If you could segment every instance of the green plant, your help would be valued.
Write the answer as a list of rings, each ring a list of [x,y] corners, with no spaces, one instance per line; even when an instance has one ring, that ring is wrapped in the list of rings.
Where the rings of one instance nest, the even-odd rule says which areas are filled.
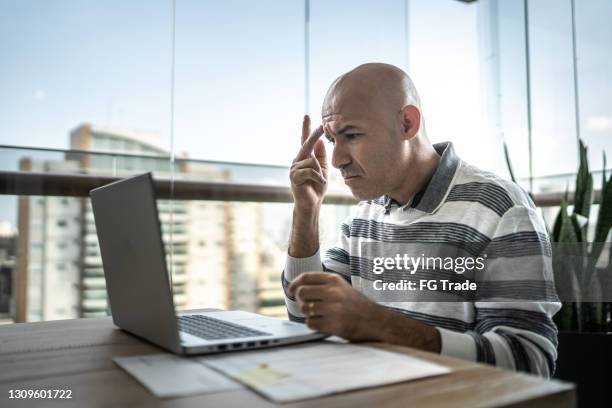
[[[574,300],[563,302],[561,310],[555,315],[555,320],[560,330],[573,331],[612,331],[612,323],[610,314],[612,310],[612,302],[599,302],[589,301],[598,298],[604,300],[611,290],[610,281],[612,277],[612,261],[604,268],[596,266],[605,247],[604,243],[612,226],[612,177],[606,179],[606,157],[604,151],[600,202],[593,243],[589,243],[587,235],[589,228],[590,215],[593,202],[593,177],[588,165],[587,148],[580,139],[579,144],[579,163],[574,192],[573,208],[570,213],[569,195],[567,188],[550,235],[551,241],[556,249],[553,253],[553,266],[557,283],[562,282],[571,289],[567,292],[559,295],[562,300]],[[504,150],[506,161],[512,180],[516,182],[507,147],[504,141]],[[612,260],[612,249],[608,258]]]

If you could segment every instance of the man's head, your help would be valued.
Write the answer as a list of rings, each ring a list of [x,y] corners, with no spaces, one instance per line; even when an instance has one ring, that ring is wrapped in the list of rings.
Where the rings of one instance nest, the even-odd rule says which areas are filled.
[[[333,82],[325,98],[322,109],[322,119],[326,135],[334,144],[332,159],[332,165],[341,170],[346,183],[357,198],[364,200],[387,194],[397,199],[400,191],[406,190],[406,178],[410,177],[423,152],[431,154],[432,149],[426,137],[420,110],[420,101],[414,85],[406,73],[394,66],[380,63],[372,63],[362,65],[342,75]]]

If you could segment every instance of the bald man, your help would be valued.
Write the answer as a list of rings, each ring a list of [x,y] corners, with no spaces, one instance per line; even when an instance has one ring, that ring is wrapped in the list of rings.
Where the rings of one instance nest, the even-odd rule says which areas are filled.
[[[290,174],[294,202],[293,221],[287,261],[282,278],[289,318],[304,322],[313,329],[355,341],[382,341],[533,373],[546,377],[552,374],[556,357],[557,330],[551,318],[560,306],[552,285],[550,246],[544,223],[527,194],[516,185],[461,161],[456,155],[450,142],[433,145],[427,139],[418,94],[408,75],[399,68],[385,64],[364,64],[341,76],[333,82],[323,102],[321,125],[311,133],[310,117],[305,116],[302,129],[302,145],[291,167]],[[333,144],[332,165],[340,170],[346,184],[359,202],[349,218],[343,223],[339,240],[322,261],[319,252],[318,217],[327,187],[328,165],[322,134]],[[431,258],[478,259],[487,261],[485,269],[447,268],[401,267],[399,263],[384,272],[374,271],[372,254],[378,251],[395,257],[426,255]],[[477,289],[446,290],[442,282],[473,282]],[[422,281],[435,281],[439,286],[427,291],[417,285]],[[395,283],[411,281],[416,285],[404,287]]]

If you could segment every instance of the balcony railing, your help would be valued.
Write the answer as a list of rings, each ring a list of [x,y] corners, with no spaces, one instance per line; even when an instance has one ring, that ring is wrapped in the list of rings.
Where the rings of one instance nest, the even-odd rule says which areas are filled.
[[[182,158],[176,159],[171,163],[169,156],[158,156],[40,148],[0,145],[1,166],[0,171],[0,194],[9,195],[25,195],[83,197],[88,197],[90,190],[131,175],[153,170],[157,198],[162,199],[285,203],[292,202],[292,195],[288,183],[288,167],[198,160]],[[325,200],[325,204],[350,205],[357,201],[347,192],[335,191],[332,187]],[[54,170],[63,161],[79,164],[62,171]],[[96,159],[107,158],[107,167],[101,168],[94,165]],[[141,168],[135,168],[131,163],[138,159]],[[13,162],[18,169],[10,169]],[[169,177],[172,171],[174,180]],[[167,171],[160,171],[163,166]],[[40,167],[48,167],[40,171]],[[6,156],[13,156],[12,160]]]
[[[156,195],[158,199],[283,203],[291,203],[293,199],[288,182],[288,167],[177,158],[171,163],[169,156],[138,155],[132,154],[39,148],[0,145],[0,158],[7,155],[14,155],[13,163],[20,162],[19,166],[26,168],[17,171],[7,169],[12,161],[2,158],[0,170],[0,195],[88,197],[90,190],[115,181],[130,175],[150,171],[154,171]],[[37,155],[36,160],[71,161],[80,162],[84,166],[72,168],[68,171],[56,171],[51,168],[47,171],[35,171],[28,155]],[[357,202],[339,182],[335,184],[325,198],[324,204],[351,205]],[[560,205],[564,195],[563,191],[534,193],[535,204],[541,207],[552,207]],[[540,178],[540,180],[555,180],[555,185],[559,184],[558,177],[568,181],[574,177],[573,173]],[[108,158],[108,167],[100,168],[91,165],[98,158]],[[136,158],[144,168],[136,169],[130,163]],[[601,192],[597,189],[594,193],[594,202],[599,203]],[[211,176],[206,171],[213,172],[214,181],[203,181]],[[168,176],[173,168],[175,174],[174,181]],[[573,203],[573,193],[568,193],[569,202]],[[167,172],[161,172],[160,168],[166,166]]]
[[[193,200],[233,201],[244,202],[293,202],[290,187],[250,184],[241,184],[217,182],[211,182],[159,179],[155,179],[156,198],[161,199]],[[90,190],[113,182],[121,179],[121,177],[113,177],[51,173],[15,172],[1,171],[0,176],[0,194],[11,195],[19,195],[88,197]],[[329,193],[325,199],[325,204],[331,204],[350,205],[356,202],[352,196],[339,193]]]

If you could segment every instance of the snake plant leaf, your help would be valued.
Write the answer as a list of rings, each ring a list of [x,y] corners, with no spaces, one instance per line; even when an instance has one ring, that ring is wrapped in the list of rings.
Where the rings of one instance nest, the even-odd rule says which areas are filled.
[[[551,236],[551,241],[554,242],[559,242],[562,219],[562,211],[560,208],[555,219]]]
[[[579,228],[576,220],[568,214],[567,203],[564,199],[561,208],[560,213],[561,219],[559,233],[559,237],[558,242],[569,243],[575,243],[580,242],[577,232],[579,232]]]
[[[579,267],[573,262],[568,262],[564,259],[569,254],[575,254],[575,245],[578,241],[574,222],[568,212],[567,193],[561,206],[557,220],[558,227],[557,238],[557,242],[562,244],[556,247],[557,252],[553,257],[556,287],[561,299],[566,299],[573,298],[580,289],[581,274],[577,274]],[[576,304],[571,303],[564,303],[560,311],[556,314],[554,318],[559,327],[565,330],[581,330],[581,324],[580,316],[576,308]],[[571,256],[569,259],[580,259]],[[578,286],[573,283],[576,282]]]
[[[552,234],[552,242],[562,242],[560,238],[561,230],[561,226],[564,218],[563,215],[567,217],[568,195],[568,190],[566,185],[566,188],[563,199],[562,198],[561,206],[558,213],[554,223]]]
[[[581,140],[579,140],[580,160],[579,167],[576,179],[576,185],[574,195],[574,213],[579,214],[587,218],[589,217],[590,208],[592,200],[593,184],[593,180],[592,176],[589,172],[587,153],[587,148]]]
[[[584,219],[581,215],[572,213],[569,217],[571,225],[574,230],[576,236],[577,242],[586,242],[586,229]]]
[[[590,255],[589,254],[590,260],[589,270],[594,268],[605,246],[604,242],[606,241],[608,233],[612,227],[612,175],[609,180],[606,180],[606,157],[604,151],[603,158],[603,166],[602,177],[601,196],[595,232],[594,241]]]
[[[507,144],[504,140],[503,144],[504,154],[506,162],[507,168],[509,172],[511,180],[516,183],[516,179],[515,178],[511,161]]]
[[[605,242],[608,234],[612,226],[612,174],[608,180],[606,180],[606,156],[604,150],[603,157],[603,164],[601,194],[600,204],[598,213],[598,217],[595,230],[595,242]]]

